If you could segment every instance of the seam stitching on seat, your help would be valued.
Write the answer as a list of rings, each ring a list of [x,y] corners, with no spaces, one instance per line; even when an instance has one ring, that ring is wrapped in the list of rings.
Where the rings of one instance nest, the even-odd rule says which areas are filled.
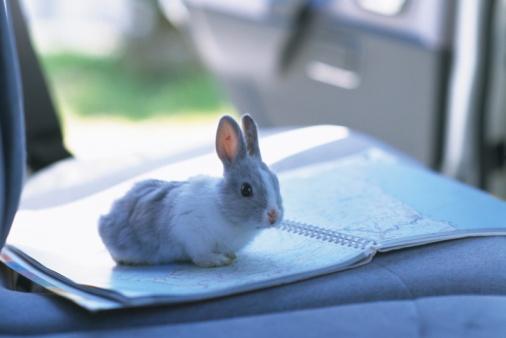
[[[416,300],[411,290],[403,279],[396,273],[386,266],[376,261],[374,263],[380,266],[399,281],[407,292],[411,298],[411,303],[414,309],[415,314],[418,319],[417,326],[418,337],[423,337],[424,335],[422,328],[422,322],[421,324],[422,318],[421,313],[416,302]]]

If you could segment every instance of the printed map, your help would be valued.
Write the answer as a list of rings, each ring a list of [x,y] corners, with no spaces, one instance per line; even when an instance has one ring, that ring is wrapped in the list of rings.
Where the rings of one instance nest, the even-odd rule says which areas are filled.
[[[394,161],[386,156],[373,151],[345,160],[338,164],[323,165],[301,170],[281,179],[282,194],[284,198],[285,216],[290,219],[377,241],[382,241],[428,234],[453,231],[454,227],[446,221],[432,219],[422,214],[408,205],[386,193],[383,189],[371,180],[365,169],[369,169],[372,161]]]

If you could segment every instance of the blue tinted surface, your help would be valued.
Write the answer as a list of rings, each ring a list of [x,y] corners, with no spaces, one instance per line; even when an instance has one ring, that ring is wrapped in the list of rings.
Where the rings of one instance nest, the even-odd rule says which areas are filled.
[[[506,203],[488,194],[445,177],[439,176],[426,170],[395,163],[376,162],[367,168],[369,177],[391,195],[410,205],[423,214],[432,218],[447,221],[457,228],[470,230],[502,227],[506,229]]]

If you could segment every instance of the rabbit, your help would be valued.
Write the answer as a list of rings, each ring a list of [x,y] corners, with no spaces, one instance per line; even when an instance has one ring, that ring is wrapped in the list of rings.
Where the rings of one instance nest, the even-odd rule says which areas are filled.
[[[163,264],[180,261],[190,261],[201,267],[217,267],[230,264],[236,259],[236,252],[248,244],[262,229],[278,225],[283,220],[283,209],[278,178],[262,160],[258,142],[257,126],[252,117],[246,114],[242,118],[244,136],[235,120],[229,116],[224,116],[220,119],[215,140],[216,152],[223,165],[223,177],[196,176],[184,181],[166,181],[151,179],[136,183],[126,195],[114,202],[109,213],[99,218],[99,234],[111,256],[118,264],[140,265]]]

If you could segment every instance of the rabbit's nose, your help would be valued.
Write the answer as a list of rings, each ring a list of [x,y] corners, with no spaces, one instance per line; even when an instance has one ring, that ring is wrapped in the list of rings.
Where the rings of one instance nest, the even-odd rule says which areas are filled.
[[[277,211],[274,209],[270,209],[267,214],[269,222],[271,225],[275,223],[277,219]]]

